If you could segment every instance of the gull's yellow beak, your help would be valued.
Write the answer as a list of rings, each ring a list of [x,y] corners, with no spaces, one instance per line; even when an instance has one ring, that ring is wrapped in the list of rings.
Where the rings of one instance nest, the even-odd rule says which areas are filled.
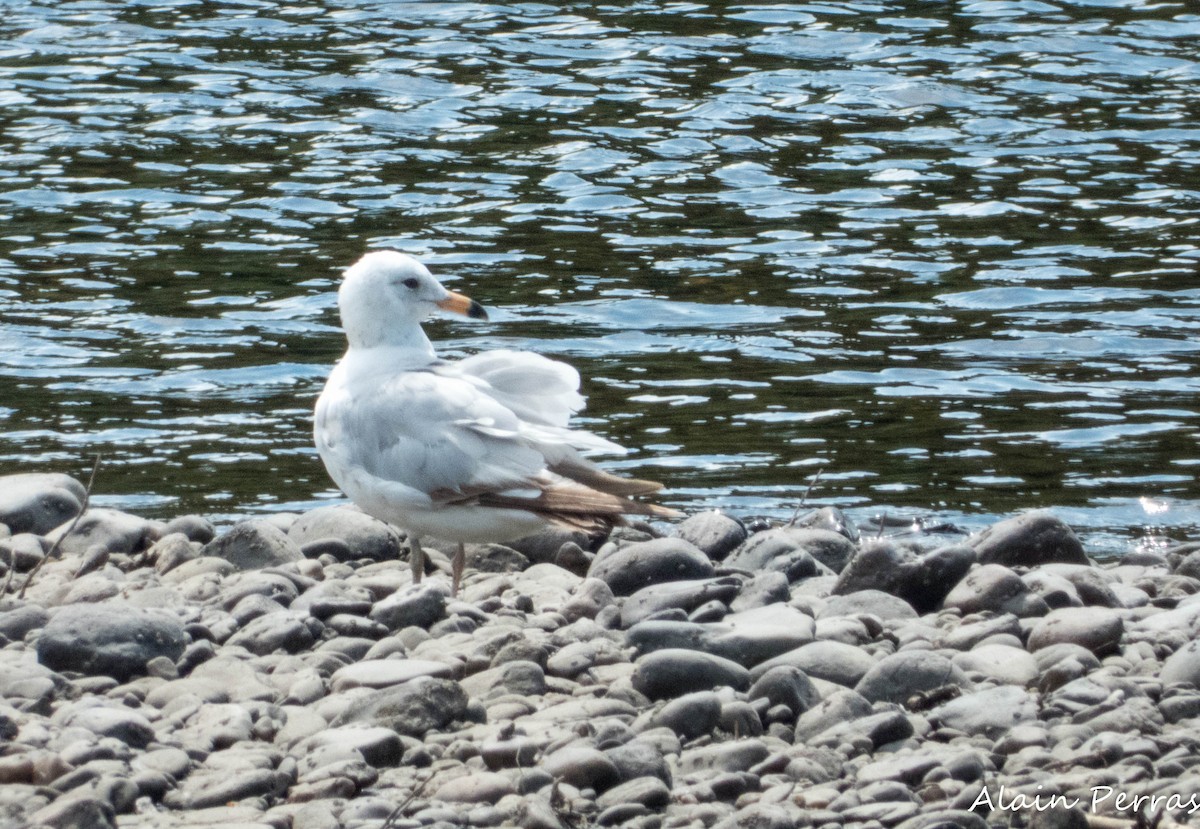
[[[475,319],[488,320],[488,315],[483,306],[474,300],[462,294],[450,291],[448,297],[436,303],[442,309],[460,314]]]

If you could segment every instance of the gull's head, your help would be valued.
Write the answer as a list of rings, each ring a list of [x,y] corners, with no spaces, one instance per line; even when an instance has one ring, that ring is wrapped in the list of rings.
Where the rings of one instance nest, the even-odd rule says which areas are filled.
[[[337,297],[343,326],[351,345],[368,346],[402,340],[410,336],[412,328],[440,308],[473,318],[487,320],[487,313],[481,305],[468,297],[448,290],[416,259],[395,251],[384,250],[367,253],[346,271]]]

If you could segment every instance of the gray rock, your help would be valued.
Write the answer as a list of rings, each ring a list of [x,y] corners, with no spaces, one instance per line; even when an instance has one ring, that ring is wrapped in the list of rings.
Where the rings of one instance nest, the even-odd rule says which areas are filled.
[[[622,804],[633,803],[640,804],[653,811],[662,811],[670,803],[671,795],[670,791],[664,782],[656,777],[648,776],[629,780],[610,789],[599,796],[596,801],[596,807],[602,811]]]
[[[86,491],[83,485],[68,475],[56,473],[21,473],[0,476],[0,524],[6,525],[13,534],[28,533],[43,535],[73,518],[79,513]]]
[[[285,609],[264,614],[253,619],[228,639],[226,644],[243,647],[257,655],[264,655],[280,651],[295,653],[308,649],[314,644],[320,631],[320,623],[306,614]]]
[[[82,795],[71,795],[61,797],[30,815],[31,827],[52,827],[56,829],[116,829],[115,813],[110,803],[103,799]]]
[[[976,672],[1001,683],[1023,687],[1035,684],[1039,675],[1038,665],[1032,656],[1022,648],[1003,644],[984,644],[964,653],[956,654],[951,661],[965,672]]]
[[[186,778],[181,787],[168,793],[163,803],[173,809],[192,810],[209,809],[247,798],[275,796],[285,791],[290,782],[286,776],[274,770],[262,768],[243,769],[236,774],[213,772],[206,774],[195,773]]]
[[[420,659],[364,659],[336,670],[330,678],[330,685],[333,691],[338,692],[359,687],[378,689],[391,687],[423,677],[453,678],[453,668],[445,663]]]
[[[169,520],[164,526],[161,533],[163,537],[175,533],[183,534],[189,541],[206,544],[214,539],[216,535],[215,529],[209,521],[201,516],[191,515],[184,515]]]
[[[171,533],[165,535],[152,545],[148,552],[149,559],[154,562],[155,569],[160,574],[164,574],[180,566],[201,556],[201,552],[183,533]]]
[[[664,782],[669,788],[672,784],[672,774],[664,755],[678,753],[680,749],[679,741],[673,735],[668,739],[663,738],[661,728],[653,740],[650,735],[643,735],[624,744],[605,750],[605,754],[617,769],[622,782],[648,776],[657,778]]]
[[[1041,567],[1021,575],[1022,580],[1031,591],[1042,599],[1051,610],[1064,607],[1078,607],[1084,605],[1075,586],[1068,579],[1048,572],[1046,567]]]
[[[856,525],[837,507],[821,507],[801,516],[791,523],[792,527],[802,529],[817,529],[831,531],[841,535],[851,542],[857,544],[860,539],[860,534]],[[841,568],[830,568],[836,570]]]
[[[817,615],[820,620],[863,614],[871,615],[883,619],[915,619],[918,615],[915,609],[904,599],[878,590],[866,589],[843,595],[831,596]]]
[[[1032,652],[1051,645],[1065,643],[1080,645],[1101,658],[1117,651],[1124,629],[1123,620],[1117,612],[1106,608],[1090,607],[1062,608],[1051,612],[1036,623],[1030,632],[1027,645]]]
[[[998,522],[972,537],[966,543],[976,550],[980,563],[1032,567],[1051,562],[1059,562],[1086,565],[1090,563],[1078,538],[1070,527],[1048,511],[1037,510]]]
[[[558,556],[564,546],[570,544],[585,552],[591,541],[586,533],[555,527],[548,527],[534,534],[512,541],[506,542],[506,546],[520,553],[533,564],[546,563],[555,563]]]
[[[65,533],[71,526],[73,519],[45,534],[46,540],[53,544],[61,538],[60,552],[64,555],[81,555],[96,547],[111,553],[130,554],[144,550],[155,540],[161,530],[146,519],[113,509],[90,508],[74,527],[69,536]]]
[[[517,785],[512,776],[491,771],[471,773],[451,780],[445,783],[434,792],[433,800],[451,803],[495,803],[503,797],[517,793]]]
[[[340,726],[361,723],[389,728],[399,734],[420,737],[430,730],[439,729],[465,716],[468,704],[467,696],[459,682],[437,678],[421,678],[396,686],[372,692],[336,717],[331,725]]]
[[[747,694],[747,699],[753,701],[765,697],[772,706],[781,705],[787,706],[794,715],[799,715],[808,710],[820,701],[821,697],[820,693],[809,677],[799,668],[789,665],[781,665],[765,670],[752,684]]]
[[[602,792],[617,784],[621,778],[617,768],[605,754],[593,747],[576,744],[572,744],[559,749],[546,756],[539,765],[556,779],[564,781],[580,789],[589,788],[597,792]]]
[[[872,667],[854,689],[871,702],[881,701],[905,704],[912,696],[949,686],[967,689],[972,685],[965,674],[945,657],[929,651],[912,650],[898,652],[883,658]]]
[[[749,667],[812,641],[813,623],[809,617],[783,604],[727,616],[722,623],[701,623],[650,620],[636,624],[626,632],[626,643],[644,653],[665,648],[684,648],[702,651],[729,659]]]
[[[283,532],[272,524],[262,519],[256,519],[238,523],[223,535],[219,536],[203,548],[203,555],[224,559],[240,570],[251,570],[278,566],[303,560],[304,556],[298,545]]]
[[[846,742],[862,739],[868,741],[874,751],[884,745],[906,739],[914,734],[914,728],[911,720],[901,710],[885,710],[876,713],[872,713],[835,723],[823,731],[804,740],[808,745],[834,747]],[[797,726],[797,742],[800,742],[800,722]]]
[[[134,748],[143,749],[155,738],[154,730],[148,719],[130,708],[99,705],[78,708],[65,717],[65,724],[71,727],[81,728],[99,737],[113,738]]]
[[[872,711],[872,704],[856,691],[847,689],[836,692],[825,698],[798,717],[794,734],[796,743],[802,743],[842,723],[869,715]]]
[[[747,533],[743,525],[735,519],[717,511],[707,511],[690,516],[673,527],[672,534],[689,542],[706,554],[712,561],[721,561],[732,551],[746,540]]]
[[[712,732],[719,722],[721,714],[721,700],[715,692],[706,690],[685,694],[669,701],[650,718],[650,725],[656,727],[668,727],[682,739],[689,740]]]
[[[951,546],[939,548],[927,553],[911,548],[901,546],[889,540],[877,540],[863,543],[840,574],[834,589],[834,594],[846,594],[869,589],[879,590],[903,599],[919,613],[931,612],[939,607],[946,595],[965,575],[975,561],[975,552],[966,546]]]
[[[605,581],[617,596],[629,596],[649,585],[673,581],[710,578],[713,574],[713,565],[705,554],[689,542],[675,537],[633,543],[596,556],[589,570],[588,577]]]
[[[957,608],[965,615],[988,611],[999,614],[1010,613],[1022,618],[1044,615],[1049,609],[1045,602],[1031,591],[1021,577],[1007,567],[999,564],[984,564],[970,570],[967,574],[946,596],[943,603],[946,608]]]
[[[684,775],[708,772],[739,772],[746,771],[767,759],[770,751],[762,740],[754,739],[742,739],[722,742],[683,750],[679,758],[678,765],[679,773]]]
[[[615,604],[616,599],[610,587],[604,582],[598,579],[585,578],[573,591],[570,598],[559,610],[568,622],[573,622],[583,618],[590,619],[595,619],[600,611]]]
[[[396,529],[350,506],[325,506],[303,513],[286,532],[288,536],[302,551],[309,546],[332,538],[340,541],[352,560],[367,559],[378,561],[399,561],[402,544],[401,535]]]
[[[370,619],[383,624],[394,632],[411,626],[427,629],[446,616],[446,594],[444,585],[438,582],[424,582],[403,587],[391,595],[376,603],[368,615]]]
[[[0,568],[7,569],[7,565],[11,564],[19,572],[26,572],[34,568],[45,556],[46,550],[42,537],[28,533],[19,533],[9,538],[0,540]]]
[[[1050,563],[1038,569],[1050,576],[1063,578],[1072,584],[1080,600],[1084,605],[1114,608],[1121,607],[1121,603],[1106,577],[1105,572],[1089,563],[1085,565],[1076,564]]]
[[[1006,613],[983,619],[979,621],[961,625],[949,631],[941,641],[941,647],[958,650],[969,650],[984,640],[996,636],[1010,636],[1020,641],[1022,635],[1019,620],[1014,614]]]
[[[1021,688],[1010,685],[1003,685],[965,694],[938,706],[928,713],[928,717],[932,723],[958,730],[970,735],[982,735],[990,739],[996,739],[1017,725],[1037,721],[1038,703],[1033,695]]]
[[[749,672],[742,666],[730,660],[704,652],[674,648],[668,648],[648,653],[637,660],[632,678],[633,687],[651,699],[666,699],[678,697],[688,693],[726,686],[744,691],[749,685]]]
[[[157,657],[164,656],[173,661],[181,656],[188,639],[181,624],[176,618],[164,613],[113,602],[99,605],[75,605],[63,607],[54,613],[39,635],[36,648],[39,662],[57,671],[74,671],[87,675],[103,674],[124,681],[144,673],[148,662]]]
[[[741,581],[731,576],[697,580],[684,580],[652,585],[637,591],[624,602],[621,609],[621,625],[626,628],[664,610],[679,609],[688,613],[713,600],[728,604],[738,593],[741,587]]]
[[[367,763],[376,768],[393,767],[399,765],[404,751],[404,744],[396,732],[388,728],[357,725],[337,728],[326,728],[298,742],[289,752],[294,756],[300,757],[331,748],[342,753],[356,752]]]
[[[903,821],[897,825],[895,829],[988,829],[988,825],[984,818],[971,811],[963,809],[939,809],[920,814]]]
[[[1159,677],[1164,686],[1180,683],[1200,688],[1200,640],[1192,640],[1167,658],[1163,664]],[[4,618],[0,617],[0,626]]]
[[[855,686],[876,662],[875,658],[860,648],[846,643],[830,640],[819,640],[807,644],[757,665],[751,671],[752,677],[756,679],[766,671],[779,666],[792,666],[801,670],[808,676],[851,688]]]
[[[753,534],[724,561],[726,567],[750,572],[771,571],[781,572],[792,582],[816,575],[822,564],[836,572],[853,556],[854,546],[845,537],[827,530],[784,527]]]
[[[741,591],[729,604],[730,611],[737,612],[763,607],[778,603],[787,603],[790,597],[789,584],[786,574],[776,571],[768,571],[755,574],[743,584]]]
[[[507,573],[520,572],[528,569],[531,563],[525,556],[508,546],[500,544],[490,543],[467,545],[465,551],[465,560],[467,566],[478,571],[488,573]]]
[[[41,606],[34,604],[28,604],[0,612],[0,635],[11,641],[22,641],[30,631],[45,627],[51,615]]]

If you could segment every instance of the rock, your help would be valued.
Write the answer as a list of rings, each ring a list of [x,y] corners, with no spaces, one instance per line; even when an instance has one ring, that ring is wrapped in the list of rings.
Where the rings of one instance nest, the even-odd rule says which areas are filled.
[[[749,667],[810,642],[813,635],[813,623],[810,617],[786,605],[774,605],[727,616],[721,623],[701,623],[648,620],[631,627],[626,634],[627,643],[644,653],[664,648],[688,648],[727,658]]]
[[[287,531],[288,537],[303,551],[307,546],[329,539],[338,539],[351,560],[399,561],[402,544],[401,535],[397,530],[351,506],[328,506],[316,508],[301,515]]]
[[[883,701],[904,704],[913,696],[949,686],[967,689],[972,685],[963,672],[942,655],[928,651],[913,650],[897,652],[883,658],[872,667],[854,689],[871,702]]]
[[[591,789],[597,792],[602,792],[617,784],[620,779],[619,772],[611,760],[600,751],[590,746],[572,744],[554,751],[543,759],[540,766],[557,780],[561,780],[580,789]]]
[[[159,531],[146,519],[113,509],[90,508],[67,536],[66,532],[73,522],[73,518],[45,534],[47,541],[53,544],[61,538],[60,554],[71,556],[81,555],[93,548],[99,548],[110,553],[128,554],[142,551],[156,538]]]
[[[287,653],[297,653],[312,646],[320,632],[320,623],[305,613],[287,610],[277,610],[254,618],[227,640],[227,644],[243,647],[255,655],[265,655],[281,650]]]
[[[915,619],[918,615],[911,605],[902,598],[875,589],[869,589],[841,595],[831,596],[818,614],[819,620],[864,614],[874,616],[880,619]]]
[[[1036,623],[1030,632],[1027,645],[1031,652],[1051,645],[1065,643],[1080,645],[1101,658],[1117,651],[1124,629],[1123,620],[1117,612],[1106,608],[1088,607],[1055,609]]]
[[[617,596],[629,596],[648,585],[673,581],[710,578],[713,574],[713,566],[705,554],[689,542],[676,538],[664,538],[634,543],[597,555],[587,574],[589,578],[597,578],[607,583]]]
[[[572,592],[571,598],[563,605],[560,611],[568,622],[574,622],[581,618],[595,619],[600,611],[615,604],[616,599],[610,587],[602,580],[590,578],[585,578]]]
[[[516,551],[535,564],[554,564],[563,547],[569,544],[585,552],[591,541],[585,532],[550,526],[532,535],[512,541],[506,542],[506,546]]]
[[[690,516],[673,527],[672,534],[694,545],[714,561],[721,561],[732,551],[746,540],[747,534],[741,522],[718,511],[707,511]]]
[[[359,687],[379,689],[401,684],[422,677],[453,678],[453,670],[450,665],[429,660],[411,659],[370,659],[359,661],[339,669],[330,677],[331,690],[338,692]]]
[[[1037,663],[1031,655],[1022,648],[1001,644],[984,644],[964,653],[956,654],[950,661],[965,672],[976,672],[1001,683],[1025,687],[1033,685],[1038,679],[1039,671]]]
[[[639,658],[636,662],[632,682],[635,689],[652,699],[665,699],[678,697],[688,693],[726,686],[730,686],[737,690],[745,690],[749,685],[749,672],[740,665],[730,660],[704,652],[674,648],[653,651]]]
[[[165,535],[152,545],[148,552],[148,556],[154,563],[156,571],[160,574],[164,574],[188,562],[199,558],[201,553],[183,533],[172,533]]]
[[[724,567],[754,573],[768,571],[781,572],[792,583],[815,575],[820,571],[819,563],[821,556],[839,565],[853,554],[853,545],[841,535],[824,530],[802,529],[785,527],[754,534],[728,556],[724,563]]]
[[[800,529],[818,529],[830,531],[840,534],[856,545],[860,539],[860,534],[856,525],[837,507],[821,507],[801,516],[791,523],[792,527]],[[839,570],[841,568],[830,568]]]
[[[786,574],[776,571],[767,571],[756,574],[743,584],[741,591],[729,604],[730,611],[737,612],[763,607],[778,603],[787,603],[790,597],[789,584]]]
[[[399,734],[420,737],[430,730],[442,728],[454,721],[463,718],[467,711],[467,696],[460,684],[452,680],[433,678],[421,678],[396,686],[372,692],[335,718],[332,725],[339,726],[361,723],[389,728]]]
[[[996,739],[1017,725],[1036,722],[1038,714],[1038,703],[1033,695],[1021,688],[1009,684],[968,693],[940,705],[929,712],[928,717],[932,723],[951,728],[973,735],[982,735],[990,739]]]
[[[145,672],[147,663],[157,657],[164,656],[173,661],[180,657],[187,642],[187,636],[178,620],[164,612],[134,607],[117,602],[96,605],[71,605],[56,610],[39,635],[36,646],[39,662],[56,671],[74,671],[87,675],[105,674],[123,682]]]
[[[116,820],[113,808],[106,800],[87,796],[73,795],[59,798],[49,805],[30,815],[31,827],[54,827],[54,829],[116,829]]]
[[[1180,683],[1200,688],[1200,640],[1192,640],[1169,656],[1163,664],[1159,678],[1164,686]],[[3,617],[0,617],[1,626]]]
[[[684,775],[708,772],[739,772],[746,771],[764,761],[769,755],[770,751],[762,740],[755,739],[743,739],[722,742],[683,750],[679,758],[678,765],[679,773]]]
[[[790,666],[800,669],[808,676],[853,688],[876,663],[876,659],[857,646],[831,640],[817,640],[754,666],[750,674],[756,679],[768,670],[781,666]]]
[[[10,641],[22,641],[30,631],[45,627],[51,615],[41,606],[34,604],[29,604],[13,608],[0,613],[0,636]]]
[[[474,544],[466,546],[466,566],[481,572],[490,573],[505,573],[520,572],[528,569],[531,563],[526,557],[506,545],[496,544]]]
[[[804,671],[796,667],[788,665],[782,665],[765,670],[752,684],[747,694],[747,699],[751,701],[763,698],[767,699],[772,706],[786,705],[794,715],[799,715],[808,710],[820,701],[821,695]]]
[[[879,540],[863,543],[841,573],[834,589],[834,594],[845,594],[868,589],[878,590],[902,598],[919,613],[931,612],[939,607],[946,595],[965,575],[975,561],[975,552],[966,546],[947,546],[925,553],[898,545],[888,540]]]
[[[627,628],[661,611],[676,608],[686,612],[690,612],[710,601],[716,600],[727,605],[738,593],[741,588],[741,581],[731,576],[697,580],[684,580],[651,585],[635,592],[623,604],[621,610],[621,625]]]
[[[893,709],[863,715],[837,721],[822,731],[803,740],[807,745],[835,747],[848,742],[866,741],[874,751],[881,746],[911,737],[914,733],[913,723],[902,711]],[[801,742],[801,722],[797,722],[796,741]]]
[[[215,538],[216,532],[212,524],[206,519],[200,516],[192,515],[186,515],[171,519],[163,527],[161,533],[163,537],[176,533],[182,534],[190,541],[202,544],[206,544]]]
[[[966,575],[945,597],[943,604],[945,608],[956,608],[966,615],[988,611],[997,614],[1010,613],[1022,618],[1044,615],[1050,610],[1044,600],[1030,591],[1028,585],[1014,572],[1007,567],[999,564],[984,564],[970,570]]]
[[[1121,607],[1121,603],[1105,575],[1105,571],[1091,565],[1052,563],[1038,569],[1050,577],[1063,578],[1072,585],[1082,604],[1113,608]]]
[[[262,519],[242,521],[205,546],[202,551],[203,555],[224,559],[240,570],[251,570],[279,566],[293,562],[301,561],[304,557],[298,545],[283,532],[272,524]]]
[[[445,585],[436,581],[404,586],[391,595],[375,604],[368,615],[371,620],[384,624],[389,630],[396,631],[412,626],[427,629],[445,617],[447,598]]]
[[[0,476],[0,523],[8,527],[12,534],[29,533],[42,536],[78,515],[86,493],[84,486],[68,475],[56,473],[20,473]]]
[[[146,717],[128,708],[106,706],[97,704],[78,708],[64,718],[65,725],[84,729],[99,737],[113,738],[134,748],[145,748],[155,737],[154,729]]]
[[[670,803],[671,793],[666,784],[655,776],[633,778],[606,791],[597,798],[596,805],[601,811],[620,805],[630,803],[640,804],[653,811],[662,811]]]
[[[969,539],[966,543],[974,549],[981,563],[1031,567],[1052,562],[1088,565],[1089,561],[1078,538],[1070,527],[1048,511],[1036,510],[998,522]]]
[[[716,728],[721,716],[721,699],[715,692],[707,690],[684,694],[669,701],[649,719],[652,727],[668,727],[682,739],[689,740],[710,733]]]
[[[617,769],[622,782],[642,777],[656,777],[665,783],[668,787],[672,785],[672,774],[664,755],[680,753],[681,745],[677,737],[664,729],[659,728],[642,734],[626,743],[604,750],[605,754]]]
[[[490,771],[473,773],[449,781],[437,789],[433,796],[434,800],[450,803],[495,803],[507,795],[517,794],[516,781],[509,775]]]

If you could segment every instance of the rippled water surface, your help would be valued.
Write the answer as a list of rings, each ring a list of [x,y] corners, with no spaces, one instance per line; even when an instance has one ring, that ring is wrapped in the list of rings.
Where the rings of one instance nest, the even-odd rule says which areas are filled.
[[[389,245],[422,257],[439,276],[494,309],[491,324],[436,320],[431,331],[450,356],[498,346],[536,349],[579,366],[591,401],[585,423],[634,450],[612,467],[668,481],[671,504],[788,518],[820,469],[808,503],[841,505],[859,520],[883,513],[975,527],[1022,507],[1054,506],[1103,551],[1192,535],[1197,525],[1200,208],[1200,14],[1189,3],[1128,0],[933,2],[516,4],[153,0],[5,1],[0,6],[0,450],[4,471],[62,470],[85,478],[95,452],[105,455],[97,487],[106,503],[156,516],[195,510],[216,517],[304,507],[336,495],[311,447],[310,408],[342,346],[333,300],[340,270],[368,249]]]

